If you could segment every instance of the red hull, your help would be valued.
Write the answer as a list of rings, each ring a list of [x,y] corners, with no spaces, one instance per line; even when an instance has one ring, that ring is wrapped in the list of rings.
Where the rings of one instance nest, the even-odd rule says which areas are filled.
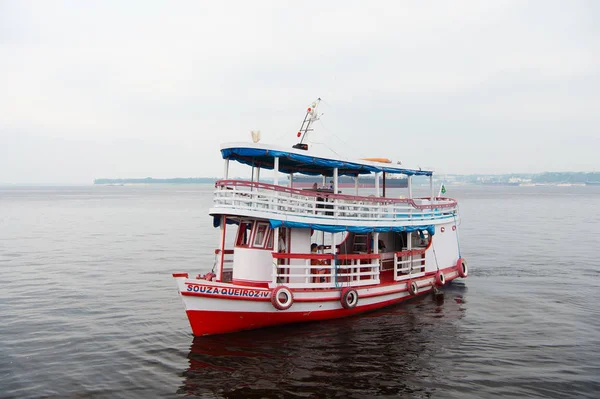
[[[374,310],[395,304],[407,299],[413,298],[416,296],[408,296],[401,298],[385,301],[378,303],[359,307],[352,309],[340,309],[323,311],[301,312],[289,312],[285,311],[277,312],[239,312],[191,310],[186,311],[194,335],[198,336],[228,333],[271,326],[285,324],[340,318]],[[430,292],[430,290],[423,290],[423,294]]]

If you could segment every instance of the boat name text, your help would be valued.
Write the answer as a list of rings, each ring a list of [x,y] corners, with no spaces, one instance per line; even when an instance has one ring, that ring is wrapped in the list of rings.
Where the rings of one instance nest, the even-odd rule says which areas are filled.
[[[237,289],[208,286],[193,284],[187,284],[186,292],[191,292],[207,294],[218,295],[241,297],[264,298],[268,298],[270,294],[270,291],[259,290],[243,289]]]

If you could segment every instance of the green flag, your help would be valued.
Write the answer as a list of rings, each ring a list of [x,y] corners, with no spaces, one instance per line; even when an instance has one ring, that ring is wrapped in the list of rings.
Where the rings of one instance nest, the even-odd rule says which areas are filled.
[[[446,192],[445,186],[442,184],[441,191],[442,194],[445,194]]]

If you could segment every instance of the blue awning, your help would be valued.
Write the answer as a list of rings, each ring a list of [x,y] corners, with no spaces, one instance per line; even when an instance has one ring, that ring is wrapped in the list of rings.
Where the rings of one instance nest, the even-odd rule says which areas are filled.
[[[355,176],[361,174],[367,174],[379,172],[385,172],[391,174],[397,174],[427,176],[433,175],[431,171],[408,169],[393,166],[393,164],[387,164],[375,165],[366,163],[354,162],[311,156],[309,153],[305,154],[290,151],[286,151],[262,148],[240,147],[230,147],[221,149],[223,158],[228,158],[247,165],[260,167],[266,169],[274,169],[274,157],[279,157],[279,171],[286,173],[300,173],[310,175],[314,175],[333,176],[333,168],[338,168],[338,175],[346,175]]]
[[[333,233],[337,233],[346,231],[348,232],[365,234],[371,232],[403,232],[428,231],[431,236],[435,234],[435,225],[415,226],[387,226],[383,227],[361,226],[344,226],[330,225],[295,222],[276,220],[269,219],[271,228],[285,227],[292,228],[304,228]]]

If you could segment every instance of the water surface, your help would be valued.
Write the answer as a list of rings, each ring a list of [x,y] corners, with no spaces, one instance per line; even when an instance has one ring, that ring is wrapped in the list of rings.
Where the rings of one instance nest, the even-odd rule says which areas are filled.
[[[600,390],[600,262],[597,255],[600,231],[600,187],[448,187],[447,195],[459,199],[462,221],[459,231],[462,255],[469,260],[470,277],[446,286],[443,301],[427,296],[373,313],[345,319],[273,328],[220,336],[193,338],[171,273],[177,271],[204,272],[212,268],[218,237],[207,211],[211,203],[211,186],[0,187],[0,398],[111,398],[176,397],[231,398],[290,397],[306,398],[433,397],[444,398],[519,397],[598,397]]]

